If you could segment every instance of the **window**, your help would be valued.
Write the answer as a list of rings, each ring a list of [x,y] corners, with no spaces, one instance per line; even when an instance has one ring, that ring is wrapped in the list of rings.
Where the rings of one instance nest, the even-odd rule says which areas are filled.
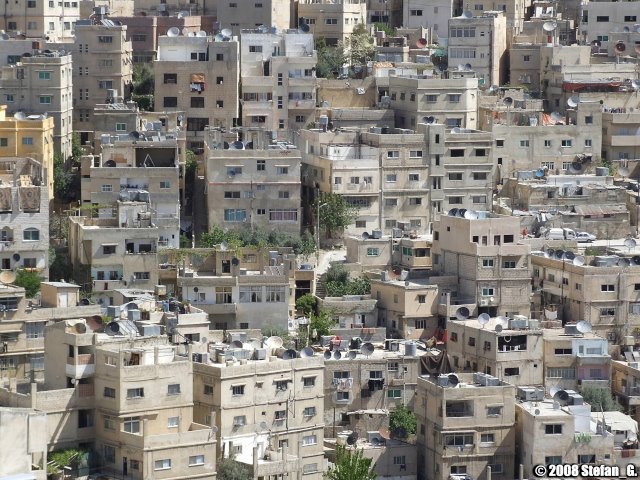
[[[518,376],[519,374],[519,368],[517,367],[512,367],[510,368],[505,368],[504,371],[504,375],[507,376]]]
[[[564,461],[562,456],[545,456],[545,461],[544,463],[548,465],[555,465],[560,464]]]
[[[491,433],[487,433],[485,434],[481,434],[480,442],[484,444],[491,444],[495,443],[495,434]]]
[[[231,222],[242,222],[246,221],[246,209],[224,209],[224,221]]]
[[[502,406],[488,406],[487,409],[487,416],[496,416],[501,415],[502,411]]]
[[[315,386],[315,377],[304,377],[303,380],[303,386],[306,387],[311,387]]]
[[[519,144],[521,145],[519,146],[524,148],[529,147],[529,140],[520,140]]]
[[[512,269],[516,268],[516,261],[504,261],[503,264],[503,268],[508,269]]]
[[[116,398],[116,389],[114,388],[108,387],[104,387],[103,396],[107,398]]]
[[[103,456],[106,463],[115,463],[116,450],[115,447],[108,445],[103,445]]]
[[[277,166],[276,169],[276,174],[279,175],[287,175],[289,171],[287,166]]]
[[[425,97],[426,103],[436,103],[438,99],[438,95],[430,94],[425,95]]]
[[[132,389],[127,389],[127,398],[129,399],[142,398],[144,397],[144,388],[130,388]]]
[[[111,416],[107,415],[103,415],[103,429],[106,430],[110,430],[115,431],[116,427],[116,425],[115,418]]]
[[[473,439],[474,435],[471,433],[459,433],[455,434],[449,434],[445,435],[444,440],[445,445],[448,447],[456,446],[463,447],[466,445],[473,445],[474,441]],[[454,468],[452,465],[452,469]]]
[[[118,132],[122,132],[127,131],[127,127],[126,123],[116,123],[116,131]]]
[[[166,470],[171,469],[171,459],[163,459],[161,460],[156,460],[154,463],[154,470]]]
[[[311,464],[305,464],[303,467],[303,472],[302,470],[303,475],[305,474],[309,474],[318,472],[318,465],[317,463],[313,463]]]
[[[477,204],[485,204],[487,203],[487,199],[486,195],[475,195],[471,197],[472,199],[472,203]]]
[[[635,15],[627,15],[629,16],[624,16],[624,21],[627,22],[636,22],[637,20],[637,16]]]
[[[205,384],[204,387],[203,391],[204,395],[213,395],[214,390],[212,385],[209,385]]]
[[[278,194],[278,198],[281,199],[288,199],[289,197],[290,192],[286,191],[279,191]]]
[[[295,207],[291,209],[269,209],[269,222],[296,222],[298,218],[298,211]]]
[[[338,391],[336,394],[336,401],[348,401],[349,399],[349,392],[347,391]]]
[[[397,175],[395,174],[387,174],[386,177],[385,181],[389,183],[392,183],[397,181]]]
[[[108,255],[115,254],[116,252],[116,245],[103,245],[103,255]]]
[[[482,267],[485,268],[489,268],[494,267],[494,259],[490,258],[488,259],[482,259]]]
[[[422,16],[423,14],[423,10],[421,9],[414,9],[410,10],[410,15],[413,16]]]
[[[486,180],[487,178],[487,173],[485,172],[473,172],[473,179],[476,180]]]
[[[167,394],[170,395],[177,395],[181,393],[180,384],[170,384],[168,385]]]
[[[372,247],[368,247],[370,248],[367,248],[367,256],[378,256],[380,255],[380,251],[379,248]]]
[[[409,198],[409,205],[413,206],[418,205],[422,205],[422,198],[420,197],[413,197]]]
[[[25,145],[33,145],[33,138],[31,137],[22,137],[22,144]]]
[[[459,94],[449,94],[448,97],[450,103],[459,103],[461,98],[461,95]]]
[[[28,339],[33,339],[44,338],[44,332],[45,322],[27,322],[26,325],[26,335]]]
[[[317,436],[315,435],[310,435],[306,436],[303,436],[302,443],[303,446],[316,445],[317,443]]]
[[[34,228],[28,228],[23,231],[23,240],[28,241],[36,241],[40,240],[40,234],[38,229]]]
[[[572,147],[572,140],[570,139],[565,139],[561,141],[561,146],[566,148],[567,147]]]
[[[249,52],[252,53],[262,53],[262,46],[260,45],[250,45],[249,48]]]
[[[548,367],[547,370],[546,377],[549,378],[572,379],[571,380],[576,378],[576,373],[575,368],[567,367]]]
[[[418,297],[418,303],[421,304],[425,304],[426,302],[426,295],[422,294],[420,294],[416,297]]]
[[[98,36],[98,39],[99,43],[113,43],[113,37],[111,36]]]
[[[414,174],[409,174],[408,176],[408,180],[412,182],[420,181],[419,180],[420,175],[416,173]]]
[[[245,391],[245,385],[234,385],[236,386],[232,386],[232,395],[235,396],[239,396],[244,395]]]
[[[476,30],[475,27],[455,27],[457,28],[452,28],[448,29],[450,30],[449,36],[452,37],[475,37]]]
[[[303,411],[303,416],[306,417],[312,417],[316,415],[316,407],[312,407],[314,406],[310,407],[306,407]]]
[[[461,205],[463,202],[463,197],[459,196],[453,196],[448,198],[448,203],[451,205]]]
[[[285,302],[285,288],[287,287],[281,286],[266,286],[266,301],[270,303]]]
[[[615,285],[613,284],[602,284],[601,287],[601,292],[614,292],[615,290]]]
[[[337,18],[326,18],[325,20],[325,24],[328,25],[337,25],[338,21],[337,22]]]
[[[233,419],[233,425],[234,427],[238,427],[245,426],[246,424],[246,416],[244,415],[240,415],[242,416],[234,416]]]
[[[161,181],[160,182],[160,189],[169,189],[171,188],[171,184],[169,180],[163,180]]]
[[[140,433],[140,417],[136,416],[137,417],[125,417],[123,424],[123,431],[128,433],[132,433],[136,434]]]
[[[609,16],[596,16],[596,22],[609,22]]]
[[[475,346],[476,342],[475,341],[475,337],[469,337],[468,341],[468,345],[471,346]]]
[[[450,181],[458,181],[462,180],[462,175],[464,175],[460,172],[452,172],[448,174],[448,177]]]
[[[548,424],[546,425],[545,426],[545,434],[549,435],[553,434],[554,435],[558,435],[562,434],[562,424]]]
[[[199,466],[204,465],[205,461],[205,459],[204,455],[196,455],[194,456],[190,456],[189,459],[189,466]]]
[[[585,147],[592,147],[592,140],[590,139],[585,139],[584,144]]]
[[[387,397],[390,398],[401,398],[401,393],[403,392],[399,389],[391,389],[387,390]]]
[[[51,72],[49,71],[39,71],[38,74],[38,78],[41,80],[50,80],[51,78]]]
[[[168,417],[167,427],[170,428],[177,428],[179,425],[179,417],[175,416],[177,417]]]

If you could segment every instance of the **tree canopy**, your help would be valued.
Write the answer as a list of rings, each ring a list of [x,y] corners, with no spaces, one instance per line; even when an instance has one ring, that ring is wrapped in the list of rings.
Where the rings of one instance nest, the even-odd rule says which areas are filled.
[[[213,226],[209,232],[202,233],[199,239],[198,246],[206,248],[211,248],[225,242],[230,250],[251,246],[259,248],[274,247],[291,247],[296,254],[307,256],[315,252],[316,248],[313,238],[307,231],[301,236],[290,235],[282,232],[276,229],[268,230],[261,228],[248,226],[236,229],[223,229],[217,226]]]
[[[611,391],[607,388],[602,388],[586,386],[581,389],[581,393],[584,399],[584,401],[592,406],[592,411],[620,411],[620,406],[612,396]]]
[[[328,297],[340,297],[346,295],[366,295],[370,293],[371,289],[371,284],[369,278],[364,275],[359,276],[354,279],[350,279],[349,274],[343,265],[334,263],[329,268],[325,274],[324,283],[326,291]]]
[[[353,450],[348,449],[343,445],[336,445],[336,456],[334,464],[330,466],[328,471],[324,477],[329,480],[376,480],[377,476],[373,471],[372,465],[373,460],[369,458],[364,458],[363,450],[359,449]]]
[[[233,458],[220,458],[217,463],[217,480],[252,480],[252,476],[248,466],[242,463],[237,461]]]
[[[313,206],[313,212],[318,212],[318,201],[320,206],[319,213],[319,219],[316,219],[317,228],[324,228],[327,238],[332,238],[332,235],[341,231],[346,227],[352,224],[356,217],[359,209],[347,202],[343,196],[335,193],[330,193],[322,192],[316,199]]]
[[[389,420],[389,426],[390,430],[395,437],[401,438],[405,438],[409,435],[416,433],[417,423],[415,415],[404,405],[399,405],[395,410],[390,413]]]
[[[22,269],[17,271],[16,278],[13,285],[19,286],[25,288],[25,293],[27,298],[33,298],[40,290],[41,279],[37,272]]]

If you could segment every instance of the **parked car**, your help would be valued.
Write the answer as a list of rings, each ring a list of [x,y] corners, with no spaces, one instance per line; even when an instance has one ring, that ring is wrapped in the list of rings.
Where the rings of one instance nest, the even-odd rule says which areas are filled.
[[[597,239],[596,236],[587,232],[577,232],[575,238],[576,241],[580,243],[591,243]]]

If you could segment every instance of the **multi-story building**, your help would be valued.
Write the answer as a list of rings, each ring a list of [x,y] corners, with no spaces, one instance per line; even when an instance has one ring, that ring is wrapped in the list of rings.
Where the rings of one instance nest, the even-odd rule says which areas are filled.
[[[0,243],[2,247],[0,253],[0,269],[5,271],[25,269],[37,272],[43,278],[48,279],[49,266],[48,262],[49,242],[49,216],[48,173],[41,163],[29,158],[14,158],[0,160]],[[52,170],[49,175],[53,175]]]
[[[74,120],[74,131],[93,131],[95,127],[93,123],[93,110],[98,104],[111,103],[116,103],[122,98],[129,98],[132,87],[132,43],[127,38],[127,25],[115,24],[112,20],[99,18],[96,22],[92,20],[82,20],[77,23],[75,29],[74,60],[73,67],[74,109],[76,113]]]
[[[69,217],[69,254],[76,278],[84,285],[95,288],[94,295],[96,300],[105,305],[113,304],[109,291],[125,287],[152,290],[158,283],[158,268],[157,250],[159,245],[166,245],[166,241],[175,247],[178,239],[168,238],[165,227],[152,223],[153,213],[148,192],[136,190],[128,194],[128,200],[119,200],[114,204],[96,206],[97,213],[90,211],[86,215]]]
[[[32,167],[39,164],[39,179],[46,188],[47,198],[53,201],[53,167],[54,145],[54,118],[39,115],[11,117],[6,116],[7,107],[0,104],[0,158],[21,158],[25,157],[36,160],[37,164],[31,162]],[[21,168],[20,162],[12,159],[9,163],[18,163],[18,172]],[[3,169],[15,172],[15,167]],[[7,160],[4,167],[8,166]]]
[[[368,295],[346,295],[339,297],[330,297],[318,298],[318,309],[329,312],[336,321],[336,325],[330,331],[341,338],[347,338],[360,337],[363,342],[383,342],[386,338],[386,328],[379,325],[378,321],[377,300]]]
[[[447,351],[452,359],[453,367],[466,372],[483,372],[518,386],[529,385],[543,385],[543,333],[536,320],[517,315],[507,321],[499,318],[491,318],[488,323],[480,323],[477,318],[464,320],[447,320]]]
[[[38,49],[27,55],[18,56],[9,64],[0,68],[0,89],[3,93],[2,102],[7,104],[7,113],[14,114],[18,113],[18,117],[33,115],[45,115],[54,119],[53,145],[55,152],[61,154],[65,158],[71,155],[72,136],[73,84],[72,57],[70,51],[56,50],[45,52]]]
[[[636,29],[638,24],[637,7],[636,2],[618,3],[608,0],[595,0],[582,5],[582,17],[578,26],[578,38],[587,44],[596,41],[600,43],[600,51],[608,51],[610,57],[617,54],[634,55],[634,46],[633,37],[627,37],[628,45],[619,36],[617,41],[622,43],[625,47],[621,52],[615,53],[616,43],[612,42],[611,36],[613,32],[622,32],[631,35],[636,34],[634,39],[639,40]]]
[[[160,3],[154,0],[136,0],[134,7],[134,14],[137,16],[146,14],[146,16],[169,16],[179,14],[183,16],[192,15],[215,15],[217,10],[217,5],[211,3],[206,0],[168,0],[163,3]]]
[[[390,98],[390,106],[396,113],[396,127],[415,129],[419,123],[443,123],[447,128],[460,127],[471,129],[477,128],[478,87],[479,79],[474,77],[472,71],[468,76],[466,72],[450,72],[449,78],[442,78],[428,75],[404,76],[390,75],[388,81],[388,92],[382,92]]]
[[[403,2],[402,25],[407,28],[427,27],[431,30],[434,41],[442,37],[448,37],[448,20],[454,16],[456,7],[455,2],[451,0],[438,0],[437,2],[422,0],[410,0]]]
[[[463,17],[479,16],[491,12],[502,11],[506,18],[506,35],[508,47],[510,46],[512,38],[522,32],[525,19],[529,17],[527,11],[530,9],[533,2],[530,0],[518,0],[501,4],[497,4],[491,0],[477,0],[473,5],[473,10],[470,10],[471,5],[466,3],[463,7]]]
[[[185,112],[183,120],[187,133],[187,148],[199,153],[204,152],[205,130],[207,126],[229,128],[236,126],[238,115],[239,75],[239,43],[235,38],[225,41],[218,41],[210,36],[160,36],[158,40],[158,51],[157,60],[153,63],[155,79],[155,109],[174,110]]]
[[[38,480],[46,480],[47,472],[46,413],[27,408],[14,408],[0,407],[0,427],[4,431],[11,432],[11,435],[5,435],[0,440],[0,478],[20,478]]]
[[[612,464],[611,460],[614,450],[614,434],[591,420],[591,405],[584,403],[582,397],[574,393],[567,392],[570,404],[559,404],[556,400],[528,401],[516,404],[516,442],[518,446],[516,461],[523,465],[523,474],[525,478],[531,476],[535,465],[565,464]]]
[[[207,133],[205,155],[206,159],[207,205],[209,226],[223,226],[228,228],[248,226],[271,230],[275,229],[294,235],[299,235],[302,222],[301,208],[301,184],[300,180],[301,160],[300,151],[293,145],[285,143],[271,143],[265,130],[243,130],[243,140],[225,142],[224,133],[219,129],[210,129]]]
[[[220,2],[216,5],[217,13],[217,17],[220,21],[221,28],[226,28],[231,29],[234,35],[239,35],[243,29],[252,29],[258,26],[263,25],[274,30],[286,30],[292,27],[297,27],[298,23],[292,18],[293,12],[290,4],[284,0],[264,0],[261,2],[257,2],[249,4],[244,4],[240,2]],[[245,6],[249,10],[244,10]]]
[[[640,161],[640,139],[636,133],[640,127],[640,112],[636,111],[631,112],[631,108],[608,108],[605,106],[602,116],[602,158],[611,161],[621,161],[621,166],[625,166],[628,160]]]
[[[574,324],[566,324],[564,328],[543,328],[544,353],[545,387],[548,392],[555,387],[567,390],[579,390],[584,387],[609,388],[611,364],[611,357],[608,352],[608,341],[591,332],[579,332]]]
[[[10,2],[0,5],[0,29],[10,33],[21,34],[31,38],[54,40],[63,39],[71,40],[73,36],[74,25],[79,19],[79,1],[65,2],[27,1],[29,2]]]
[[[24,288],[8,285],[2,289],[0,297],[0,307],[3,311],[3,318],[0,324],[0,383],[4,385],[10,381],[42,380],[44,371],[45,329],[46,325],[64,320],[100,315],[100,307],[96,305],[79,306],[79,286],[60,282],[42,282],[40,300],[27,300]]]
[[[469,70],[475,72],[480,85],[500,85],[505,84],[508,72],[507,39],[507,20],[504,12],[487,12],[480,16],[468,18],[464,16],[449,19],[448,54],[449,66],[461,65],[461,70]]]
[[[211,345],[210,361],[194,364],[194,415],[196,420],[217,426],[218,457],[234,456],[235,460],[249,465],[254,478],[267,478],[271,476],[290,476],[304,474],[305,478],[318,480],[322,478],[324,469],[323,449],[325,421],[323,399],[324,382],[323,371],[324,362],[321,356],[288,359],[269,356],[274,352],[269,349],[260,348],[252,350],[232,348],[223,344]]]
[[[640,290],[636,289],[636,285],[640,284],[640,268],[632,262],[614,255],[608,256],[585,257],[585,262],[575,262],[543,256],[531,256],[534,286],[540,289],[540,306],[535,309],[557,312],[557,317],[565,323],[584,320],[590,322],[595,332],[610,341],[621,342],[623,337],[634,334],[634,329],[640,327]]]
[[[459,216],[441,215],[438,223],[434,227],[432,257],[434,269],[444,275],[455,275],[458,279],[458,286],[455,292],[451,292],[448,299],[451,310],[456,310],[456,299],[475,299],[476,308],[478,313],[487,313],[492,316],[504,315],[508,316],[519,315],[528,316],[530,312],[531,268],[529,259],[530,245],[517,243],[520,236],[520,221],[518,217],[500,216],[486,212],[481,218],[463,218]],[[450,312],[447,318],[454,316],[455,312]]]
[[[340,0],[336,1],[332,0],[304,0],[298,3],[298,16],[304,19],[304,22],[310,27],[310,31],[315,38],[323,38],[327,46],[335,46],[339,42],[347,40],[354,30],[357,25],[364,24],[367,18],[367,7],[366,0]]]
[[[317,58],[314,46],[313,35],[296,30],[273,33],[268,29],[258,30],[242,30],[241,38],[242,126],[247,127],[261,127],[274,133],[277,137],[291,139],[289,135],[293,131],[303,128],[312,120],[316,105],[315,91],[316,87],[315,69]]]
[[[515,421],[515,387],[488,375],[471,373],[437,376],[420,376],[417,381],[417,399],[414,409],[418,424],[417,446],[418,454],[418,479],[445,480],[461,476],[482,480],[488,479],[487,467],[491,467],[491,478],[509,479],[513,478],[516,434]]]
[[[624,352],[625,359],[611,361],[611,390],[628,415],[632,417],[637,421],[640,416],[640,369],[638,361],[638,351],[633,350]],[[630,345],[631,349],[634,346]]]

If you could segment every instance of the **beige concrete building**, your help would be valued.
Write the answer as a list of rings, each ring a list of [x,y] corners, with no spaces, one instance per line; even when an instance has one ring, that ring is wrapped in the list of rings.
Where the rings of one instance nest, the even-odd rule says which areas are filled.
[[[187,133],[187,148],[199,152],[203,152],[207,126],[229,128],[236,126],[238,115],[239,75],[239,44],[235,37],[230,41],[217,41],[212,37],[193,37],[181,35],[176,37],[160,36],[158,40],[158,56],[153,65],[155,78],[155,109],[174,110],[185,112],[183,120]]]
[[[47,188],[48,199],[53,200],[53,167],[54,145],[54,118],[37,115],[31,115],[24,118],[6,117],[7,109],[6,105],[0,105],[0,157],[6,158],[17,157],[27,157],[35,160],[40,163],[42,178]]]
[[[243,29],[251,29],[263,25],[269,28],[280,30],[286,30],[297,25],[297,21],[293,19],[294,11],[289,3],[283,0],[267,0],[260,2],[218,2],[216,6],[217,10],[217,18],[221,23],[221,28],[227,28],[231,29],[234,35],[239,35]]]
[[[517,315],[530,316],[530,291],[531,267],[529,259],[530,246],[518,243],[520,236],[520,220],[516,217],[500,216],[486,212],[480,218],[470,219],[441,214],[439,223],[434,227],[432,258],[434,270],[444,275],[452,275],[458,277],[458,285],[456,291],[442,293],[448,306],[447,318],[455,317],[457,309],[455,305],[472,303],[476,306],[470,310],[471,314],[487,313],[493,317],[500,315],[510,316]]]
[[[268,132],[261,129],[255,130],[242,130],[243,140],[226,140],[221,129],[210,129],[207,133],[205,155],[206,159],[205,174],[207,185],[207,208],[209,225],[236,228],[247,226],[251,228],[257,227],[269,231],[276,229],[296,236],[300,234],[302,216],[300,211],[301,199],[301,153],[295,146],[285,142],[275,143],[268,138]]]
[[[6,385],[12,381],[42,380],[44,373],[45,327],[50,324],[65,320],[100,315],[100,307],[95,305],[79,306],[79,286],[60,282],[42,282],[40,300],[27,300],[24,288],[7,285],[2,291],[0,298],[0,307],[3,311],[3,318],[0,324],[0,384]]]
[[[532,402],[528,401],[516,404],[516,440],[518,447],[516,461],[523,465],[525,477],[531,476],[534,465],[564,464],[613,464],[614,438],[613,434],[591,422],[591,405],[584,403],[580,395],[570,394],[569,404],[558,406],[557,402],[550,400]]]
[[[522,32],[525,19],[529,17],[528,12],[531,8],[533,3],[531,0],[518,0],[501,4],[498,4],[490,0],[476,0],[473,4],[463,5],[462,8],[468,15],[476,16],[480,16],[486,13],[500,11],[504,12],[506,19],[506,35],[508,47],[510,45],[512,38]]]
[[[317,59],[312,34],[305,34],[298,30],[289,30],[273,34],[265,28],[261,30],[242,30],[241,38],[242,125],[246,127],[260,127],[272,132],[279,138],[291,140],[291,132],[304,128],[313,119],[316,105],[316,83],[315,70]]]
[[[583,333],[577,331],[575,324],[566,324],[564,328],[543,328],[544,352],[545,388],[548,393],[554,387],[566,390],[579,390],[584,387],[610,388],[611,357],[608,352],[608,341],[591,332]]]
[[[56,2],[35,1],[31,2],[11,2],[0,5],[0,29],[17,35],[21,34],[31,38],[52,40],[73,38],[74,25],[79,19],[79,1],[67,2]]]
[[[49,204],[51,198],[48,194],[48,174],[54,176],[52,171],[47,172],[41,163],[29,158],[5,158],[0,161],[0,193],[1,197],[0,212],[0,269],[9,273],[23,268],[38,273],[41,278],[48,279],[49,275]]]
[[[163,2],[158,2],[155,0],[135,0],[134,13],[137,16],[145,13],[149,16],[173,16],[180,13],[184,16],[193,15],[215,15],[217,6],[205,0],[167,0]]]
[[[73,80],[74,94],[74,109],[76,113],[74,120],[74,131],[92,131],[96,128],[93,122],[93,110],[97,105],[107,103],[117,103],[123,98],[130,98],[132,83],[132,43],[127,38],[127,26],[117,24],[108,18],[97,17],[96,23],[92,20],[83,20],[78,22],[75,30],[76,34],[74,48]]]
[[[481,16],[468,18],[458,17],[449,19],[448,54],[449,66],[461,65],[463,70],[470,70],[476,73],[479,85],[500,85],[505,84],[508,72],[507,39],[507,18],[503,12],[486,12]]]
[[[418,378],[416,405],[414,409],[418,422],[417,442],[419,479],[445,480],[459,475],[480,480],[488,479],[487,467],[491,467],[491,478],[509,479],[513,477],[516,448],[515,407],[515,387],[488,375],[466,373],[455,375],[444,375],[436,377],[423,375]],[[457,388],[450,380],[458,381]]]
[[[480,324],[476,318],[465,320],[447,320],[447,351],[456,370],[471,372],[475,371],[493,375],[515,386],[534,385],[542,385],[544,377],[543,358],[544,344],[542,331],[539,327],[538,321],[517,315],[506,322],[494,317],[484,325]],[[498,324],[502,326],[502,331],[495,331]]]
[[[624,352],[625,359],[611,361],[611,388],[612,392],[624,409],[625,412],[637,421],[640,414],[640,410],[638,407],[640,404],[640,369],[638,365],[638,352],[633,350]]]
[[[640,128],[640,112],[635,111],[638,106],[638,102],[633,106],[618,108],[608,108],[606,105],[602,114],[602,158],[613,161],[622,161],[617,164],[625,167],[627,160],[640,160],[640,139],[637,133]]]
[[[53,118],[53,148],[65,158],[71,154],[72,133],[73,87],[72,55],[69,51],[57,50],[47,53],[37,49],[28,54],[14,59],[15,63],[0,67],[0,89],[3,93],[2,103],[7,104],[7,113],[14,114],[21,112],[27,116],[34,115],[45,115]]]
[[[331,329],[331,333],[341,338],[359,338],[363,342],[383,342],[386,338],[386,329],[384,325],[380,325],[377,307],[377,300],[373,299],[370,295],[345,295],[341,297],[330,297],[318,298],[318,309],[328,312],[337,324]]]
[[[452,0],[438,0],[437,2],[422,0],[410,0],[403,2],[402,25],[407,28],[427,27],[431,30],[434,40],[438,40],[441,36],[446,38],[448,35],[448,20],[454,16],[454,11],[457,7]]]
[[[45,480],[47,476],[46,414],[41,412],[26,408],[12,408],[0,407],[0,427],[5,432],[11,432],[11,434],[3,436],[0,442],[0,478],[20,478],[36,480]]]
[[[236,461],[250,465],[254,479],[285,475],[291,477],[302,474],[306,478],[317,480],[323,478],[324,467],[323,446],[325,419],[323,413],[323,358],[317,355],[305,358],[281,359],[273,355],[274,351],[262,348],[251,350],[233,348],[222,344],[211,344],[209,362],[194,363],[194,413],[196,420],[217,426],[217,454],[222,457],[235,456]]]
[[[583,5],[581,11],[581,19],[578,26],[578,38],[588,44],[597,40],[600,44],[600,51],[606,51],[610,57],[616,56],[615,51],[617,41],[624,45],[623,55],[634,55],[635,44],[631,36],[635,31],[638,21],[637,3],[631,2],[621,4],[610,1],[595,0]],[[627,42],[618,36],[615,43],[611,37],[614,32],[627,33]],[[640,39],[637,34],[634,39]]]
[[[336,1],[328,0],[304,0],[298,3],[298,16],[305,19],[305,23],[310,26],[310,31],[314,36],[314,38],[324,38],[326,45],[335,46],[338,42],[345,41],[353,32],[357,25],[365,23],[367,18],[367,5],[365,0],[340,0]]]

